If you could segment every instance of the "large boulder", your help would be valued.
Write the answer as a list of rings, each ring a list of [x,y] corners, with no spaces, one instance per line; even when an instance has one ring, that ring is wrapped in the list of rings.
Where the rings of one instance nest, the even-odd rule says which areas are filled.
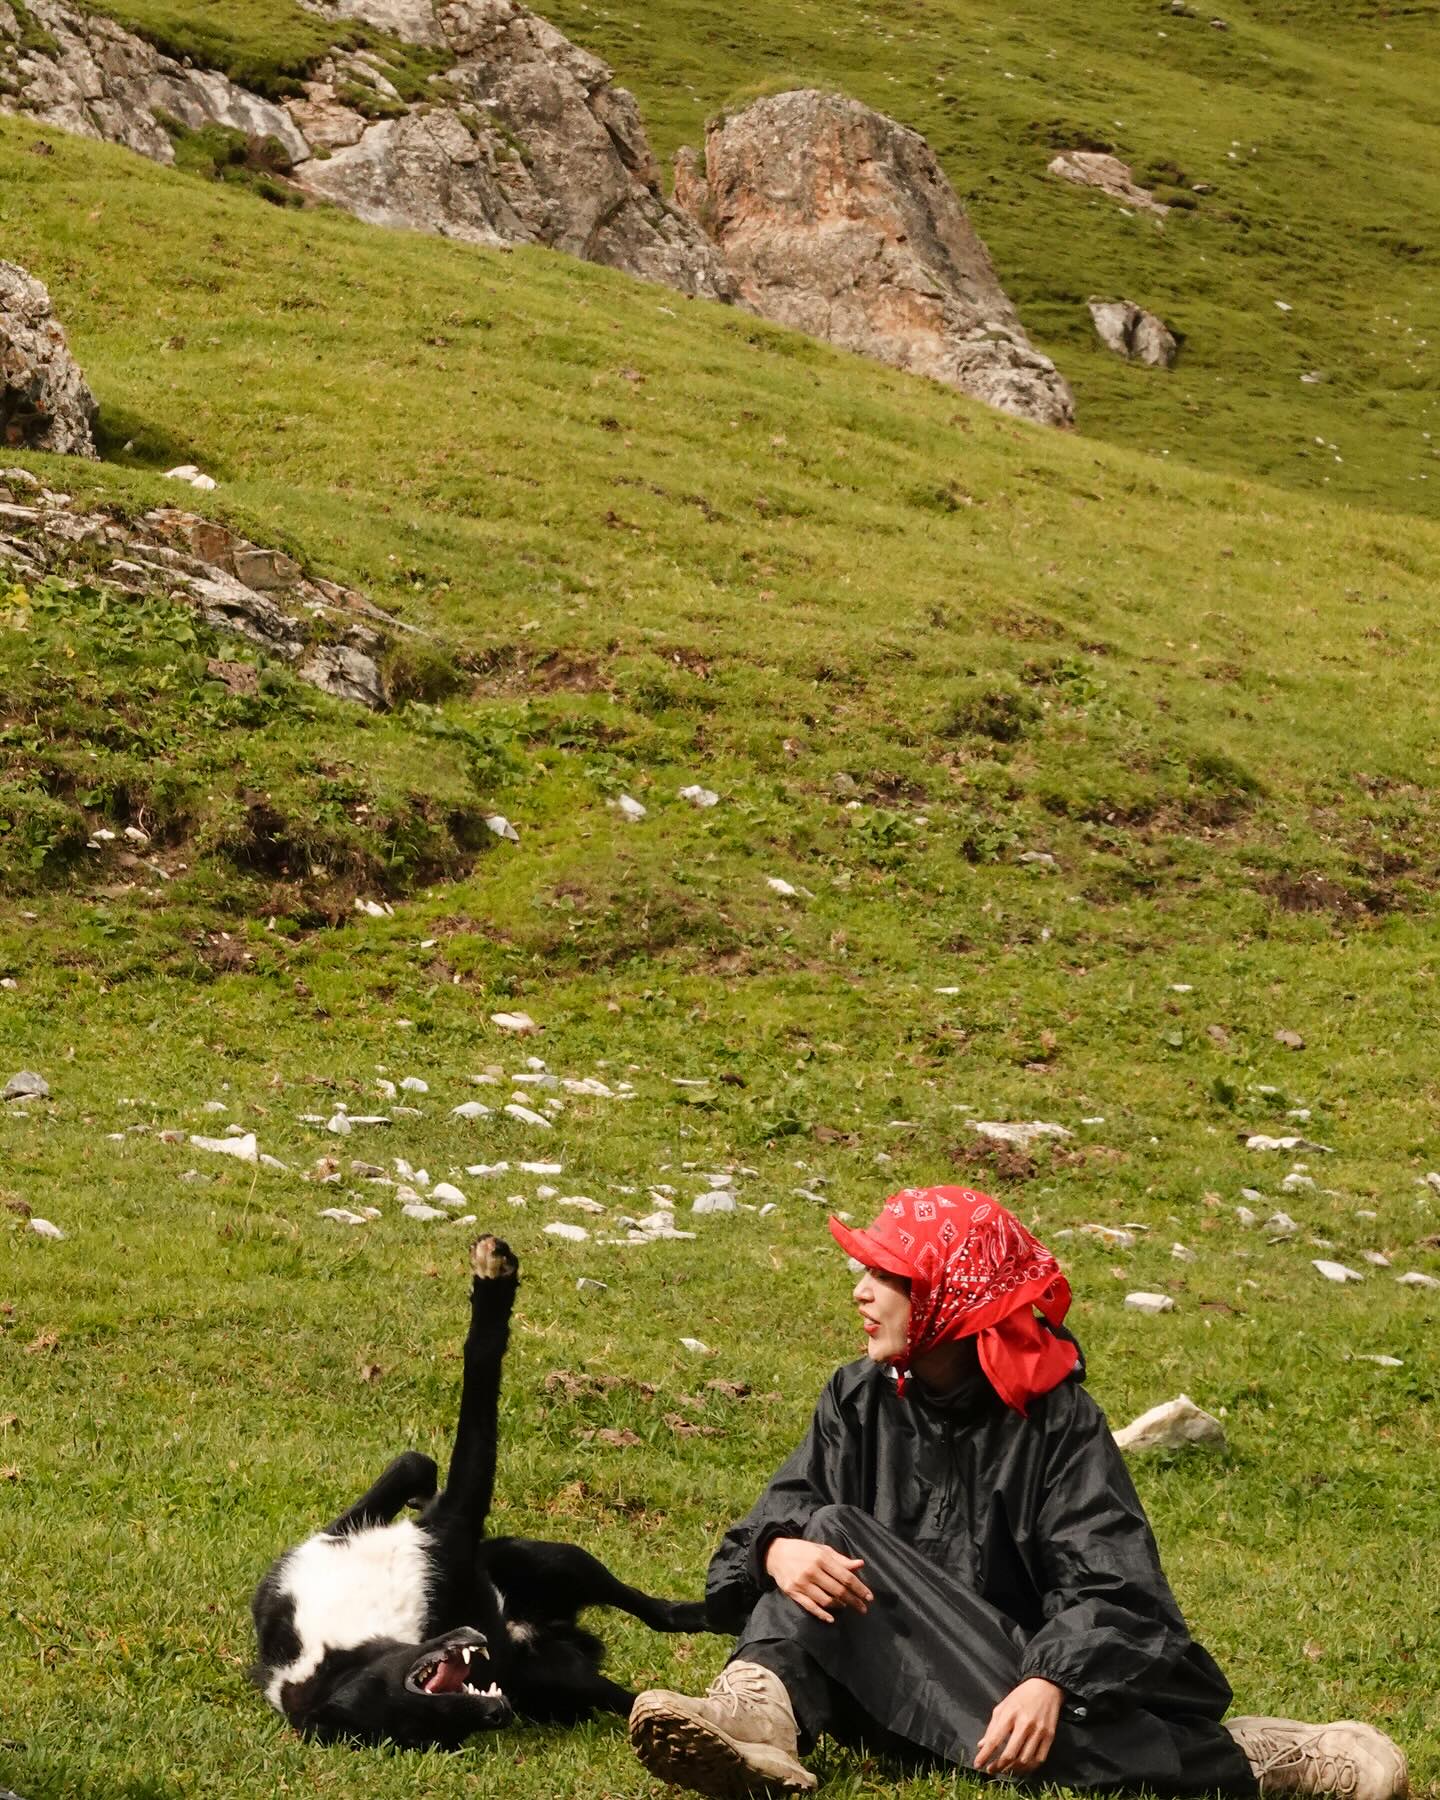
[[[69,351],[44,286],[19,266],[0,260],[0,444],[87,457],[96,456],[93,432],[97,406],[82,374]]]
[[[1101,341],[1116,354],[1150,367],[1169,368],[1173,366],[1178,350],[1177,340],[1158,316],[1127,300],[1110,300],[1096,297],[1088,301],[1088,308]]]
[[[707,133],[703,168],[693,156],[680,165],[675,198],[709,231],[738,278],[742,299],[765,317],[899,368],[935,378],[1017,416],[1054,425],[1073,423],[1073,397],[1053,363],[1032,347],[977,235],[923,137],[857,101],[813,89],[772,96],[712,122]]]
[[[613,83],[607,66],[515,0],[311,0],[310,10],[332,17],[358,18],[454,56],[444,78],[445,101],[412,108],[403,116],[362,125],[356,140],[307,165],[299,178],[305,189],[374,222],[409,226],[481,243],[536,243],[663,283],[688,294],[729,300],[736,284],[701,229],[669,205],[633,96]],[[336,97],[312,90],[297,108]]]

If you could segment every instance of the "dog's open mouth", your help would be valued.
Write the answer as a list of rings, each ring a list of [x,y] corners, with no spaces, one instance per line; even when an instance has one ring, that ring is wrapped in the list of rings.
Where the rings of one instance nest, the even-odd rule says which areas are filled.
[[[406,1679],[406,1685],[413,1691],[435,1695],[444,1694],[464,1694],[475,1697],[502,1698],[501,1690],[493,1681],[483,1686],[472,1677],[472,1662],[488,1662],[488,1654],[483,1647],[465,1645],[448,1647],[437,1654],[424,1657],[412,1669]]]

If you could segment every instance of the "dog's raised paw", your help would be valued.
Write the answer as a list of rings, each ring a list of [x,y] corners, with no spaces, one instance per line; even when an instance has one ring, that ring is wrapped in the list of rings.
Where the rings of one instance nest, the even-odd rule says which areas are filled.
[[[488,1233],[476,1239],[470,1246],[470,1261],[472,1272],[477,1279],[491,1280],[514,1276],[518,1269],[517,1259],[506,1242]]]

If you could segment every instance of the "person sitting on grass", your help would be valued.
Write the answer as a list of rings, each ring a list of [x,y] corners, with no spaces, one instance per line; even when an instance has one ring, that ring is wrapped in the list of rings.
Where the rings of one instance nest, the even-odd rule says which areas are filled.
[[[715,1797],[802,1792],[817,1784],[799,1757],[823,1733],[872,1750],[1066,1786],[1182,1795],[1331,1794],[1354,1800],[1396,1800],[1408,1790],[1405,1756],[1376,1728],[1348,1721],[1318,1727],[1262,1716],[1224,1720],[1232,1691],[1212,1657],[1191,1637],[1164,1575],[1149,1523],[1102,1413],[1084,1387],[1080,1347],[1062,1324],[1071,1291],[1054,1258],[1011,1213],[987,1196],[960,1187],[898,1192],[865,1231],[830,1220],[830,1232],[863,1270],[852,1294],[868,1339],[866,1358],[840,1368],[822,1394],[807,1435],[744,1520],[727,1532],[710,1565],[706,1599],[711,1627],[740,1634],[732,1659],[702,1699],[656,1689],[639,1695],[630,1718],[631,1741],[645,1767],[676,1786]]]

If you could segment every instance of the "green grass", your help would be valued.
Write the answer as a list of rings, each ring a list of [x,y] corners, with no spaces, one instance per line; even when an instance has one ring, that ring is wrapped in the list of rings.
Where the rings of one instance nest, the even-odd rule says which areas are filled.
[[[826,1371],[855,1350],[843,1272],[804,1184],[863,1218],[891,1186],[952,1175],[993,1187],[1065,1255],[1098,1397],[1117,1420],[1182,1390],[1227,1417],[1231,1451],[1138,1470],[1179,1596],[1249,1710],[1373,1718],[1406,1741],[1421,1791],[1436,1788],[1436,1297],[1375,1274],[1353,1290],[1323,1285],[1308,1259],[1376,1250],[1435,1273],[1436,1098],[1434,528],[1039,430],[747,319],[537,251],[503,256],[257,205],[244,193],[73,139],[0,120],[0,219],[8,254],[47,281],[100,401],[108,462],[23,461],[73,493],[133,508],[177,498],[158,471],[194,459],[221,483],[196,505],[441,632],[466,685],[376,719],[267,680],[265,706],[244,714],[197,676],[187,620],[160,597],[102,617],[93,578],[4,606],[0,767],[56,810],[57,843],[10,873],[0,948],[0,1056],[48,1075],[52,1101],[0,1117],[0,1189],[69,1233],[44,1244],[10,1212],[0,1241],[7,1599],[0,1623],[4,1779],[32,1800],[191,1795],[647,1795],[615,1726],[510,1734],[449,1759],[315,1751],[293,1742],[246,1687],[248,1590],[275,1550],[348,1501],[398,1447],[439,1448],[454,1406],[463,1234],[388,1217],[353,1235],[315,1217],[353,1189],[345,1158],[401,1155],[439,1175],[505,1156],[563,1159],[561,1189],[640,1213],[645,1187],[735,1161],[770,1217],[700,1220],[696,1245],[561,1245],[532,1179],[459,1183],[521,1250],[527,1273],[507,1390],[501,1526],[578,1538],[657,1590],[694,1592],[709,1548],[795,1439]],[[436,798],[513,817],[522,835],[440,881],[417,861],[393,866],[393,919],[351,914],[356,885],[391,866],[384,827]],[[634,1101],[571,1099],[552,1133],[447,1117],[476,1072],[537,1050],[557,1073],[633,1080]],[[344,841],[275,869],[237,857],[223,827],[247,793]],[[616,1670],[631,1680],[704,1681],[725,1649],[606,1624]],[[213,1133],[231,1120],[298,1171],[334,1151],[346,1179],[326,1188],[159,1142],[161,1128]],[[419,1117],[343,1141],[302,1122],[412,1072],[431,1083]],[[1059,1118],[1078,1136],[1029,1159],[975,1156],[972,1118]],[[168,883],[78,847],[76,833],[133,822],[137,797]],[[1309,1160],[1316,1191],[1281,1192],[1289,1161],[1244,1151],[1244,1133],[1299,1129],[1337,1150]],[[829,1758],[836,1795],[970,1791]],[[1305,1226],[1284,1245],[1234,1223],[1245,1184]],[[655,1382],[574,1403],[543,1387],[556,1367]],[[1091,1220],[1151,1227],[1123,1254],[1055,1234]],[[1152,1321],[1122,1310],[1131,1287],[1173,1291],[1180,1310]],[[518,1047],[487,1016],[519,1005],[546,1029]],[[627,1453],[576,1436],[613,1423],[642,1436]],[[701,1385],[718,1375],[780,1398],[726,1401]],[[707,813],[674,798],[692,780],[724,795]],[[675,1436],[666,1411],[716,1426],[723,1438]],[[633,826],[606,803],[625,791],[651,809]]]
[[[1434,515],[1431,484],[1440,481],[1436,370],[1439,180],[1433,142],[1439,120],[1431,71],[1440,45],[1440,6],[1240,0],[1217,32],[1203,7],[1187,18],[1116,0],[899,0],[878,16],[858,0],[668,0],[660,9],[598,0],[555,0],[543,14],[606,60],[637,95],[659,154],[702,141],[705,119],[760,94],[796,85],[836,86],[924,133],[967,206],[1031,335],[1073,382],[1084,434],[1201,466],[1395,510]],[[103,9],[167,48],[217,65],[267,92],[287,92],[337,34],[382,48],[406,97],[421,97],[437,59],[349,25],[327,25],[289,0],[233,8],[205,0],[104,0]],[[1079,144],[1113,149],[1177,208],[1162,227],[1044,173],[1055,150]],[[1159,312],[1182,341],[1173,373],[1130,367],[1100,345],[1084,303],[1091,294],[1122,295]]]

